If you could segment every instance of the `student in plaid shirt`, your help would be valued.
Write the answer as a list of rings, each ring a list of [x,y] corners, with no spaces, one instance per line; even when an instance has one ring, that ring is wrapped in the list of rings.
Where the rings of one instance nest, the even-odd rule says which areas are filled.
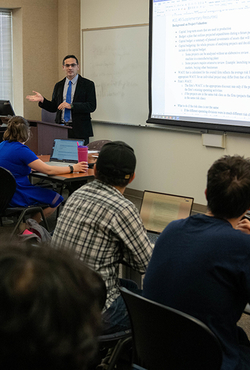
[[[145,273],[149,261],[152,253],[152,247],[148,238],[137,209],[134,204],[123,196],[126,186],[132,182],[135,176],[136,159],[133,149],[125,143],[120,141],[114,141],[104,145],[100,153],[94,169],[96,179],[77,190],[69,197],[59,218],[51,242],[58,248],[65,246],[69,249],[75,251],[77,257],[85,262],[92,268],[101,274],[107,287],[107,298],[103,313],[104,333],[110,333],[120,330],[124,330],[130,327],[129,319],[125,305],[119,291],[119,286],[122,285],[135,292],[139,292],[137,285],[133,282],[118,278],[119,265],[122,261],[141,274]]]

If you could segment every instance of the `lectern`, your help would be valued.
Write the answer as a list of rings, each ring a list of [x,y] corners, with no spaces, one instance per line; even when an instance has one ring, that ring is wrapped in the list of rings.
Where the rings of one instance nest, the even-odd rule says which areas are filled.
[[[50,155],[54,140],[58,138],[64,139],[68,139],[68,130],[73,129],[69,126],[66,126],[54,123],[51,123],[33,120],[28,120],[30,125],[31,131],[31,137],[26,144],[35,154],[40,155]],[[6,129],[6,125],[0,127],[0,141],[2,141],[3,134]],[[6,124],[8,120],[8,118],[1,117],[2,122]]]
[[[40,155],[50,155],[54,140],[58,138],[64,139],[68,139],[68,131],[71,127],[58,124],[54,123],[50,123],[39,121],[29,120],[30,125],[31,129],[32,137],[27,143],[27,145],[35,154]]]

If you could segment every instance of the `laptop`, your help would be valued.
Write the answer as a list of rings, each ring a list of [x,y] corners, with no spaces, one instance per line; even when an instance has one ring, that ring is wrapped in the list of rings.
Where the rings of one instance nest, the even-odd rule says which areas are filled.
[[[12,106],[9,100],[0,100],[0,116],[15,116],[15,114]]]
[[[194,198],[169,194],[155,192],[149,191],[144,191],[140,211],[140,215],[141,217],[151,243],[154,244],[162,231],[163,231],[168,224],[174,220],[185,218],[190,216],[192,209]]]
[[[44,162],[50,165],[54,166],[71,165],[77,163],[78,163],[78,158],[77,143],[77,141],[79,145],[84,145],[84,141],[83,140],[65,139],[54,139],[54,141],[50,158],[49,162]]]

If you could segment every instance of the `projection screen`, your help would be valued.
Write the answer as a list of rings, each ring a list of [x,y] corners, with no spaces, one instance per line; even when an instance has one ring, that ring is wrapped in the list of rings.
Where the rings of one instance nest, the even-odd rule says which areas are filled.
[[[157,124],[226,131],[250,132],[250,0],[210,0],[150,0],[150,34],[149,57],[149,114],[147,122]]]

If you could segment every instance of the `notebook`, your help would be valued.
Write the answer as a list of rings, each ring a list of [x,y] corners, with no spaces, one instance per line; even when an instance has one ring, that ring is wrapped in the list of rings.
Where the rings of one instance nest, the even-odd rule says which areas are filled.
[[[168,224],[174,220],[185,218],[190,216],[192,209],[194,198],[169,194],[155,192],[149,191],[144,191],[140,212],[141,217],[151,243],[154,244],[160,234]]]
[[[71,165],[78,162],[77,141],[79,145],[84,145],[84,141],[82,140],[66,139],[54,139],[54,141],[50,158],[50,162],[45,162],[49,165],[58,166],[67,165]]]

